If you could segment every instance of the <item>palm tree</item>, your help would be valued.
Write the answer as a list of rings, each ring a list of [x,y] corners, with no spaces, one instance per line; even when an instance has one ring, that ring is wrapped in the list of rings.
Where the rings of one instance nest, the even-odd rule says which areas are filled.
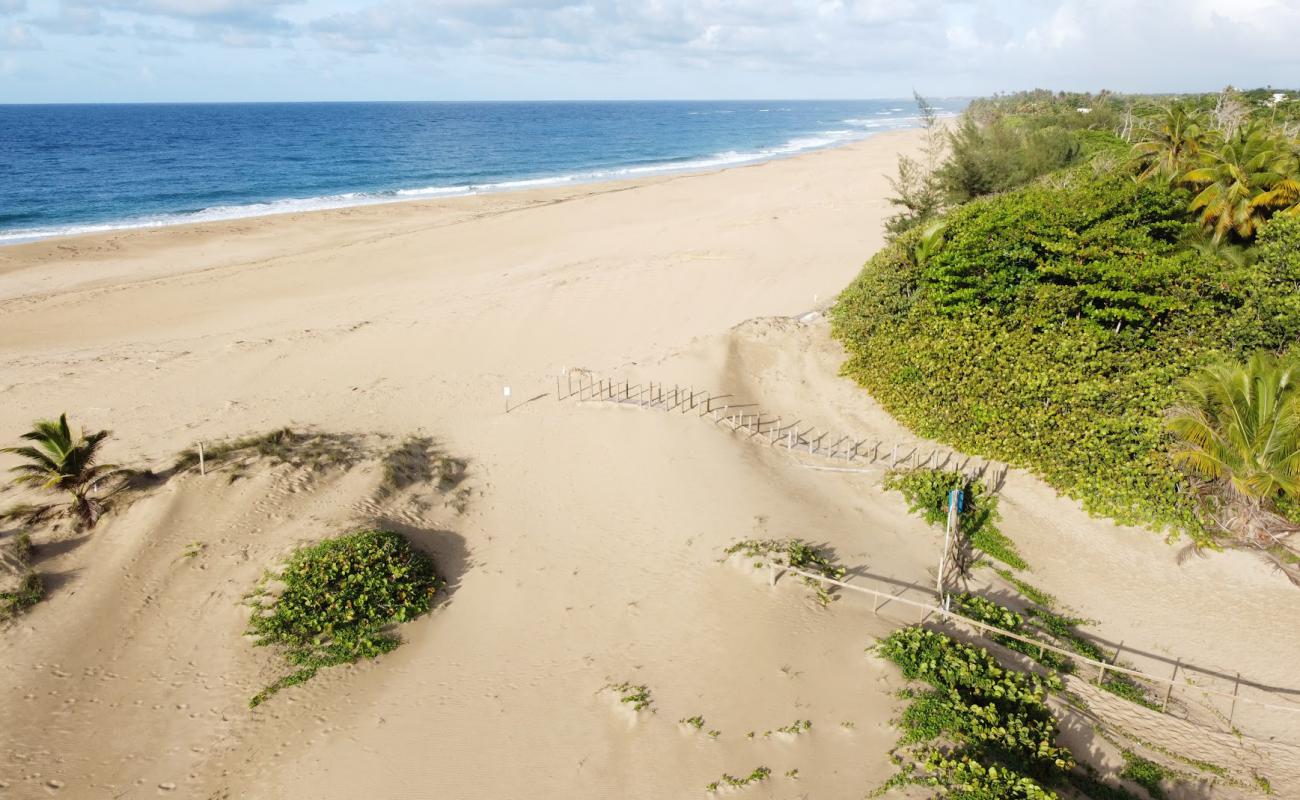
[[[1281,199],[1268,193],[1286,186],[1289,154],[1273,132],[1259,125],[1251,125],[1217,149],[1203,153],[1202,166],[1185,172],[1181,181],[1201,188],[1189,208],[1201,211],[1200,222],[1219,241],[1232,232],[1242,239],[1251,239],[1269,216],[1273,205]]]
[[[128,471],[113,465],[96,463],[100,446],[111,433],[105,429],[85,437],[80,430],[74,435],[64,414],[56,421],[36,421],[31,432],[23,434],[22,438],[35,444],[20,447],[4,448],[3,452],[20,456],[28,462],[11,468],[11,472],[17,473],[16,483],[39,487],[46,490],[67,492],[71,496],[70,511],[82,527],[93,527],[105,508],[105,499],[93,496],[100,487],[127,475]],[[28,507],[27,512],[36,511],[39,517],[42,510]]]
[[[1266,548],[1284,545],[1283,538],[1297,529],[1297,525],[1276,512],[1276,501],[1283,496],[1300,497],[1300,376],[1300,361],[1258,352],[1246,364],[1226,363],[1205,367],[1182,384],[1190,402],[1170,411],[1166,426],[1175,438],[1172,460],[1193,475],[1204,498],[1211,501],[1213,520],[1225,531],[1244,542]]]
[[[1208,128],[1205,112],[1198,110],[1189,110],[1184,104],[1173,104],[1162,109],[1162,113],[1142,132],[1143,138],[1132,146],[1132,158],[1140,166],[1139,180],[1147,180],[1158,177],[1166,181],[1174,181],[1182,176],[1197,163],[1202,153],[1216,143],[1217,135]]]
[[[1252,265],[1254,258],[1254,252],[1247,247],[1210,236],[1202,229],[1190,228],[1181,240],[1181,244],[1189,250],[1197,253],[1200,257],[1225,269],[1239,269]]]

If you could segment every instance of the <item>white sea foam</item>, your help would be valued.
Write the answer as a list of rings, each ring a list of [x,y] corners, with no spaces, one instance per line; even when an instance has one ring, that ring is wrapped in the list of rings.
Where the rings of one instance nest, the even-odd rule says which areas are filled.
[[[306,198],[292,198],[239,205],[214,206],[195,212],[149,215],[113,222],[78,224],[0,231],[0,245],[63,236],[217,221],[428,199],[433,199],[623,179],[647,175],[685,173],[756,163],[828,147],[863,138],[880,129],[916,127],[917,117],[899,117],[888,120],[845,119],[843,123],[859,130],[839,129],[793,138],[778,146],[750,151],[726,151],[698,158],[633,165],[575,173],[463,185],[439,185],[382,192],[352,192]]]

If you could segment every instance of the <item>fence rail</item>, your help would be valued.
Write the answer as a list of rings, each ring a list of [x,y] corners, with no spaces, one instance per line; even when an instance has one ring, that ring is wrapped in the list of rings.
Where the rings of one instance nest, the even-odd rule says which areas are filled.
[[[697,416],[747,436],[748,440],[796,453],[823,457],[842,465],[810,468],[841,472],[869,471],[851,467],[855,462],[879,468],[949,468],[963,471],[975,478],[986,477],[995,492],[1002,487],[1009,467],[988,460],[971,468],[971,459],[951,450],[932,448],[924,456],[918,443],[893,443],[828,432],[762,409],[757,404],[741,401],[731,394],[717,394],[688,385],[630,381],[599,377],[576,369],[556,378],[556,399],[597,402]],[[936,615],[941,621],[965,627],[983,636],[1005,637],[1038,649],[1040,657],[1049,651],[1083,668],[1095,670],[1098,685],[1109,675],[1120,675],[1158,690],[1158,707],[1152,711],[1172,716],[1174,702],[1181,704],[1187,722],[1205,729],[1226,728],[1233,732],[1243,706],[1281,714],[1284,719],[1279,727],[1290,748],[1300,744],[1300,702],[1290,703],[1272,688],[1231,675],[1204,670],[1177,658],[1168,677],[1118,664],[1119,650],[1111,661],[1092,659],[1079,653],[943,609],[942,602],[920,602],[897,593],[877,590],[769,561],[773,584],[781,571],[874,597],[874,614],[894,602],[919,610],[923,622]],[[1209,711],[1193,713],[1193,707],[1184,701],[1206,701],[1212,698],[1225,702],[1226,713],[1200,702]],[[1205,681],[1225,681],[1231,690],[1202,685]],[[1129,648],[1124,654],[1129,657],[1147,656],[1167,660]],[[1270,699],[1261,699],[1242,692],[1243,687],[1255,690]]]
[[[640,383],[594,376],[584,371],[569,371],[556,378],[556,397],[559,402],[573,398],[581,402],[600,402],[680,414],[692,413],[738,433],[747,433],[749,440],[794,453],[807,454],[847,463],[888,464],[888,468],[953,468],[965,471],[971,460],[951,450],[930,447],[925,454],[919,444],[886,441],[821,430],[813,425],[803,429],[803,421],[764,411],[755,403],[741,402],[732,394],[716,394],[687,385],[648,382]],[[997,490],[1005,478],[1007,467],[986,461],[971,472],[977,478],[993,470],[992,489]]]
[[[1175,662],[1172,674],[1166,677],[1108,661],[1095,659],[1023,634],[973,619],[944,608],[941,602],[925,602],[905,597],[901,593],[881,590],[832,578],[768,558],[763,563],[769,568],[769,582],[774,586],[783,572],[873,597],[873,613],[877,614],[890,603],[905,605],[921,612],[920,622],[924,623],[934,618],[939,621],[965,627],[985,636],[1006,638],[1018,641],[1038,650],[1040,657],[1047,652],[1052,652],[1080,666],[1089,666],[1096,671],[1095,683],[1102,684],[1108,674],[1124,675],[1162,690],[1158,708],[1146,706],[1163,714],[1170,712],[1170,704],[1176,690],[1182,690],[1181,699],[1186,700],[1192,694],[1197,701],[1212,697],[1221,699],[1229,707],[1226,714],[1213,709],[1212,717],[1222,719],[1228,731],[1235,731],[1239,708],[1245,706],[1283,713],[1286,717],[1287,740],[1291,744],[1300,744],[1300,704],[1258,699],[1241,693],[1241,687],[1254,685],[1236,675],[1231,692],[1187,682],[1195,675],[1209,675],[1178,658]],[[1267,689],[1254,686],[1267,695],[1273,696]],[[1191,719],[1190,713],[1185,719],[1196,724],[1204,724]]]

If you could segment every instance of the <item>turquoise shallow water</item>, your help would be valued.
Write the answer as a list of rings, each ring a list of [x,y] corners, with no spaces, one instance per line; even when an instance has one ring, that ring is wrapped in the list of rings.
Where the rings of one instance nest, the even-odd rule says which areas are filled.
[[[915,108],[909,100],[842,101],[519,103],[337,103],[0,106],[0,244],[60,234],[216,219],[612,179],[760,161],[838,144],[882,131],[917,125]],[[964,101],[939,101],[941,112],[957,112]]]

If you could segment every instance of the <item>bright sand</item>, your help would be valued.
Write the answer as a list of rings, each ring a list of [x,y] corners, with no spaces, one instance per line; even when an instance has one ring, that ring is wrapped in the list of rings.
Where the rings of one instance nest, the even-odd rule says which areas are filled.
[[[848,596],[822,610],[793,579],[771,587],[741,559],[722,563],[723,548],[739,538],[796,536],[828,545],[864,584],[931,586],[941,535],[908,513],[899,496],[879,489],[879,474],[809,470],[826,462],[765,447],[701,418],[555,400],[555,376],[566,368],[725,392],[808,427],[905,444],[917,441],[835,371],[843,357],[822,322],[793,319],[830,300],[879,246],[895,156],[919,148],[917,132],[899,132],[791,159],[706,174],[62,239],[0,249],[0,429],[7,444],[34,418],[66,411],[89,428],[112,427],[111,461],[164,468],[182,447],[288,425],[401,436],[422,431],[468,462],[469,505],[392,506],[375,499],[376,469],[311,477],[274,469],[239,481],[185,474],[105,521],[93,534],[45,544],[39,554],[53,597],[0,633],[0,785],[7,796],[305,798],[703,798],[705,783],[767,765],[774,777],[742,791],[753,797],[858,797],[889,775],[898,672],[863,652],[872,637],[916,616]],[[1155,534],[1093,519],[1028,475],[1012,472],[1002,503],[1004,526],[1034,567],[1032,581],[1050,590],[1135,663],[1163,673],[1174,658],[1260,682],[1295,686],[1300,593],[1246,553],[1190,557]],[[375,662],[329,670],[250,713],[246,699],[287,669],[244,637],[243,594],[295,544],[378,520],[432,551],[452,588],[433,614],[401,629],[406,645]],[[632,714],[601,687],[622,680],[650,687],[657,713]],[[1185,734],[1176,746],[1232,763],[1222,740]],[[676,721],[697,714],[722,734],[714,741]],[[1080,751],[1110,749],[1082,728],[1068,734]],[[803,736],[762,735],[801,718],[814,723]],[[1260,731],[1299,738],[1295,715]],[[1268,775],[1277,789],[1297,784],[1280,762]],[[1134,728],[1152,720],[1121,708]],[[503,414],[503,385],[516,408]]]

